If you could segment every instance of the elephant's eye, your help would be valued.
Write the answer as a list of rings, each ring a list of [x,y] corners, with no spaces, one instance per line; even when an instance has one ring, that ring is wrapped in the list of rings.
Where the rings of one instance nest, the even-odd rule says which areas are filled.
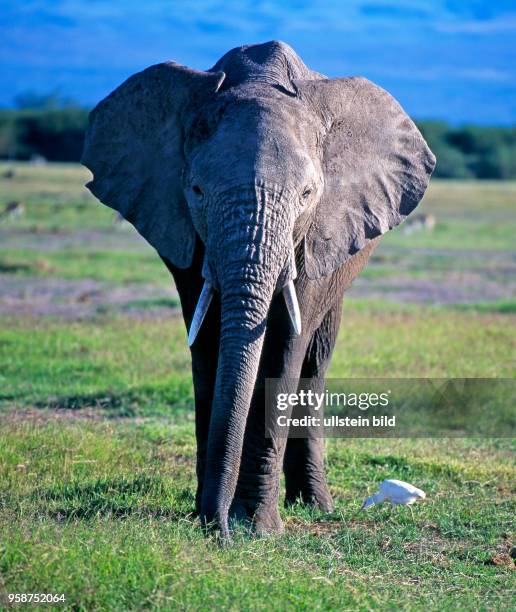
[[[192,188],[192,190],[194,193],[198,198],[202,198],[203,194],[203,192],[201,188],[197,185],[193,185]]]
[[[312,188],[310,187],[306,187],[302,194],[302,197],[306,199],[306,198],[310,197],[309,196],[312,192]]]

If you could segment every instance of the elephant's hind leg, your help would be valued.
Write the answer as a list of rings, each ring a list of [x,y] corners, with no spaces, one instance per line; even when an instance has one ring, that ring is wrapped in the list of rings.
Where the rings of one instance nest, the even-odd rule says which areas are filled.
[[[324,462],[324,440],[316,437],[309,437],[304,439],[289,438],[287,444],[284,460],[284,468],[286,488],[285,504],[289,505],[299,502],[311,504],[326,512],[332,512],[333,504],[326,480]],[[310,380],[309,384],[302,387],[320,393],[324,391],[325,375],[337,336],[341,317],[341,305],[340,300],[327,314],[319,327],[315,332],[308,347],[301,371],[301,378]]]

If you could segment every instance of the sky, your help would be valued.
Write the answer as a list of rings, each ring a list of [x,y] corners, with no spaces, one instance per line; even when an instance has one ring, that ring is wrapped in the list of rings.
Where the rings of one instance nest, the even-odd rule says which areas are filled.
[[[237,46],[280,39],[292,46],[309,67],[330,76],[365,76],[385,88],[397,98],[410,115],[417,119],[442,119],[457,124],[474,123],[496,125],[516,124],[516,2],[512,0],[329,0],[325,1],[279,0],[275,2],[258,0],[181,0],[3,0],[0,15],[0,107],[12,106],[15,96],[29,92],[44,94],[56,91],[87,106],[94,105],[131,74],[154,63],[170,59],[198,69],[208,69],[228,50]]]

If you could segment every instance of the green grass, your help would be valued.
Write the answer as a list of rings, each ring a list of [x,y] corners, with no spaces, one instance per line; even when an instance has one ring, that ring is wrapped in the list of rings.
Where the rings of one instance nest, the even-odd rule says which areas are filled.
[[[112,226],[115,215],[114,211],[106,207],[99,205],[97,201],[83,185],[92,177],[87,169],[75,164],[50,164],[41,168],[22,163],[4,163],[0,163],[0,170],[4,171],[8,168],[14,169],[16,175],[11,179],[1,179],[0,184],[0,203],[15,201],[22,203],[26,210],[24,215],[8,223],[8,227],[41,231],[54,231],[58,229],[81,229],[104,228]]]
[[[48,318],[36,320],[21,318],[5,319],[0,332],[0,398],[20,404],[69,408],[103,406],[117,414],[162,414],[168,406],[187,405],[191,400],[190,366],[184,326],[179,315],[167,320],[136,320],[118,316],[107,316],[91,320],[68,322]],[[328,376],[333,378],[462,377],[511,377],[516,356],[514,337],[508,333],[510,323],[505,315],[429,308],[347,303],[344,309],[343,323]]]
[[[282,513],[287,533],[259,541],[237,531],[233,546],[223,550],[210,538],[204,538],[192,514],[194,489],[194,441],[191,424],[172,426],[168,421],[114,422],[34,417],[35,421],[5,417],[0,445],[0,530],[10,535],[0,551],[0,566],[6,592],[65,592],[69,608],[78,610],[149,609],[203,609],[207,607],[237,609],[368,609],[372,607],[415,609],[503,609],[509,606],[514,574],[509,567],[494,564],[506,558],[515,509],[508,493],[514,474],[509,465],[512,450],[509,441],[456,440],[452,441],[342,440],[329,442],[329,482],[337,504],[333,515],[314,515],[299,507]],[[376,483],[388,475],[415,481],[428,492],[428,501],[415,507],[413,517],[407,508],[378,507],[366,513],[358,512],[360,503]]]
[[[178,317],[170,320],[146,321],[107,316],[102,319],[66,323],[53,319],[4,319],[5,325],[0,331],[0,399],[22,405],[71,409],[90,407],[102,408],[110,415],[133,415],[148,411],[153,414],[170,413],[172,408],[191,404],[192,393],[189,359],[184,326]]]
[[[138,292],[121,306],[102,305],[93,318],[81,320],[20,316],[0,317],[0,607],[7,592],[66,593],[65,610],[207,609],[322,610],[360,609],[503,610],[511,607],[515,573],[509,553],[514,540],[514,441],[510,439],[328,439],[328,480],[337,508],[328,516],[299,507],[282,511],[286,534],[258,540],[238,528],[232,546],[222,549],[212,537],[205,537],[193,515],[195,487],[195,449],[191,376],[185,328],[175,309],[165,318],[162,310],[178,307],[175,297],[138,297]],[[0,170],[14,166],[15,178],[0,180],[0,207],[15,199],[26,207],[22,216],[0,220],[0,274],[22,284],[34,277],[53,279],[94,279],[116,288],[132,281],[167,286],[171,279],[154,252],[126,230],[114,226],[114,212],[98,204],[83,186],[89,172],[75,165],[55,164],[40,168],[22,164],[0,164]],[[346,299],[340,334],[329,374],[331,378],[462,377],[513,377],[516,354],[514,299],[496,299],[432,308],[378,300]],[[362,277],[388,298],[389,280],[397,276],[436,281],[460,274],[504,284],[514,271],[515,183],[433,181],[420,210],[436,215],[435,231],[407,234],[400,228],[386,236]],[[360,513],[360,502],[386,477],[405,479],[425,489],[429,498],[412,509],[383,506]],[[160,317],[135,317],[160,308]]]
[[[514,572],[506,566],[515,507],[509,490],[515,476],[511,440],[332,440],[328,442],[329,483],[337,505],[333,515],[313,514],[300,507],[282,512],[287,528],[285,535],[258,541],[239,531],[231,548],[225,550],[203,535],[193,515],[195,473],[191,386],[185,336],[181,319],[130,321],[123,317],[106,317],[89,321],[63,323],[56,320],[8,319],[0,335],[3,405],[0,444],[0,532],[9,533],[0,552],[0,567],[6,592],[65,592],[70,609],[203,609],[204,605],[233,609],[328,609],[386,607],[414,609],[507,608]],[[387,376],[508,375],[512,364],[505,316],[434,309],[405,308],[365,303],[348,306],[330,376]],[[389,476],[413,481],[427,491],[429,500],[413,509],[382,507],[361,514],[358,506],[375,484]]]
[[[465,210],[464,217],[460,218],[438,220],[435,228],[432,232],[419,231],[407,235],[404,231],[404,227],[400,226],[384,238],[385,246],[400,246],[406,251],[417,248],[452,249],[452,250],[469,249],[478,252],[512,250],[514,246],[514,232],[516,228],[514,221],[510,222],[510,216],[507,214],[507,223],[500,223],[500,219],[492,220],[475,218],[474,213],[468,214]],[[422,211],[429,207],[422,206]]]
[[[68,279],[81,279],[85,278],[121,284],[133,282],[139,282],[152,283],[166,286],[171,284],[171,277],[157,254],[149,249],[145,253],[70,249],[54,252],[50,251],[42,252],[34,250],[0,249],[0,272],[9,272],[29,276],[50,277]]]
[[[514,203],[516,199],[516,182],[478,181],[445,181],[433,180],[416,213],[434,214],[436,223],[434,231],[418,231],[407,234],[404,225],[387,234],[383,240],[385,247],[401,247],[409,253],[422,248],[461,250],[470,249],[480,255],[485,251],[514,251],[514,235],[516,228],[516,218],[514,212]]]

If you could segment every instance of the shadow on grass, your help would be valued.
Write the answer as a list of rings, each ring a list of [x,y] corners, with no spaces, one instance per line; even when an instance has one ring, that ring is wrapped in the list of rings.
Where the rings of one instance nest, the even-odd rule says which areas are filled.
[[[133,300],[119,304],[101,304],[96,308],[97,314],[107,314],[120,312],[123,313],[140,312],[144,313],[148,311],[150,313],[157,310],[168,310],[172,313],[178,312],[180,305],[179,299],[173,298],[154,298],[150,299]]]
[[[498,300],[500,301],[488,302],[479,302],[475,303],[454,305],[455,309],[460,311],[484,313],[509,314],[509,315],[516,314],[516,300]]]
[[[192,405],[190,385],[166,386],[162,388],[144,387],[118,392],[106,391],[90,394],[80,394],[48,397],[44,400],[37,401],[32,404],[35,408],[55,410],[63,410],[76,411],[84,409],[94,409],[103,411],[107,417],[113,418],[132,417],[153,414],[169,414],[172,408],[175,414],[191,409]]]
[[[0,402],[12,401],[15,400],[17,396],[15,394],[11,393],[0,393]]]
[[[139,310],[144,309],[165,308],[173,310],[179,308],[181,304],[178,298],[157,298],[151,299],[134,300],[123,304],[123,310],[137,309]]]
[[[463,476],[460,470],[452,466],[434,461],[415,458],[409,460],[403,457],[391,455],[381,455],[365,454],[362,459],[363,464],[385,468],[391,471],[394,475],[389,477],[396,478],[409,478],[412,476],[445,476],[455,482],[462,482]]]
[[[135,516],[153,518],[165,518],[178,519],[193,515],[195,504],[194,494],[188,489],[184,488],[174,490],[164,482],[162,477],[154,475],[139,475],[134,478],[120,477],[104,477],[91,482],[80,482],[61,484],[33,492],[30,500],[38,504],[40,512],[58,520],[79,519],[89,519],[105,516],[115,517],[121,519]]]
[[[408,472],[412,471],[412,468],[408,461],[404,458],[392,455],[365,455],[364,458],[363,463],[375,466],[385,466],[390,468],[395,469],[400,472]]]
[[[110,412],[108,416],[125,417],[129,417],[136,416],[137,411],[134,405],[137,398],[130,393],[123,393],[115,394],[106,392],[94,394],[83,394],[64,396],[50,397],[42,401],[38,401],[33,404],[36,408],[56,410],[69,410],[73,411],[91,408]]]
[[[22,272],[27,272],[31,271],[32,267],[30,265],[21,263],[15,263],[3,260],[0,260],[0,273],[9,273],[14,274]]]

